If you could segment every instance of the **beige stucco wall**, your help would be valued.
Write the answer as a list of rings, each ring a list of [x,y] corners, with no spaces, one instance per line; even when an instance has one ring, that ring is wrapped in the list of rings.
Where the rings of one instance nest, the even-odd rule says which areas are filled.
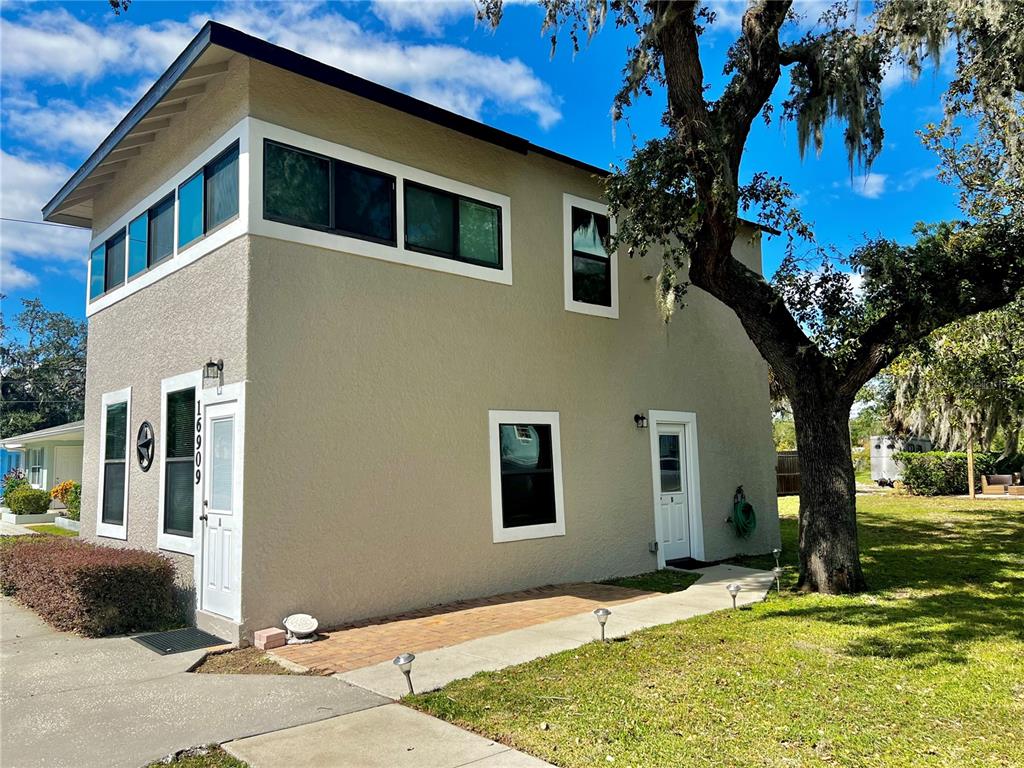
[[[542,584],[637,572],[656,567],[647,545],[655,537],[649,432],[636,430],[632,414],[649,409],[697,412],[706,558],[770,549],[778,539],[766,368],[729,310],[698,290],[691,291],[687,308],[666,326],[656,312],[652,280],[658,261],[620,259],[620,319],[612,320],[565,312],[563,298],[562,193],[596,198],[599,189],[587,173],[540,156],[521,156],[255,63],[251,66],[253,116],[511,196],[513,286],[505,286],[266,238],[252,237],[247,406],[243,615],[250,629],[277,622],[290,611],[309,611],[328,624],[458,598]],[[488,409],[559,411],[567,535],[562,537],[492,544]],[[742,483],[759,513],[758,533],[750,542],[739,542],[725,523],[735,486]],[[736,246],[748,263],[759,264],[757,248],[746,238]]]
[[[164,439],[161,418],[161,380],[199,369],[209,359],[224,358],[225,384],[243,381],[246,376],[246,323],[248,294],[249,242],[244,236],[89,318],[81,527],[81,537],[96,540],[99,465],[101,400],[104,393],[131,387],[129,438],[132,446],[140,423],[147,419],[155,428],[158,452]],[[160,468],[159,452],[149,472],[142,472],[133,453],[128,456],[128,483],[127,542],[102,537],[97,540],[106,544],[156,549]],[[165,552],[175,562],[181,587],[192,590],[193,557]]]

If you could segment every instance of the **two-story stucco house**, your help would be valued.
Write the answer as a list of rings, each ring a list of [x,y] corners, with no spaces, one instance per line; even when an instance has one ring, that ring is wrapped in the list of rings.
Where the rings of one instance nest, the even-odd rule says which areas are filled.
[[[223,26],[210,22],[44,209],[45,220],[92,228],[82,530],[89,539],[162,551],[174,560],[200,626],[235,641],[296,611],[311,612],[325,625],[532,586],[647,571],[681,558],[711,561],[775,546],[778,534],[766,367],[729,310],[698,290],[672,324],[663,323],[654,299],[660,255],[632,260],[604,249],[610,222],[596,168]],[[759,525],[752,539],[739,539],[727,519],[738,484],[758,510]],[[760,232],[751,226],[735,244],[740,259],[760,270]]]

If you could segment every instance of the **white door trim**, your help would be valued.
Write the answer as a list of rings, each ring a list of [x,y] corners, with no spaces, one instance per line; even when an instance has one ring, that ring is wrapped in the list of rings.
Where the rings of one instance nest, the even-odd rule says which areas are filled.
[[[193,561],[196,590],[196,612],[212,613],[203,609],[203,597],[204,523],[199,518],[203,508],[202,501],[206,485],[206,431],[207,407],[225,403],[236,403],[235,414],[236,466],[233,489],[236,519],[235,528],[237,532],[235,558],[239,588],[238,602],[233,608],[232,615],[224,617],[236,623],[241,623],[241,591],[242,579],[243,527],[245,420],[245,382],[239,383],[204,389],[200,387],[197,391],[197,402],[201,402],[201,416],[203,423],[203,431],[196,447],[200,473],[201,501],[197,504],[194,531],[195,547]]]
[[[649,410],[648,415],[651,461],[652,501],[657,542],[663,540],[662,524],[659,513],[660,467],[658,440],[658,424],[684,426],[685,452],[685,474],[691,545],[691,557],[697,560],[704,560],[704,549],[702,515],[700,504],[699,466],[697,428],[697,415],[692,412]],[[659,545],[657,555],[657,565],[659,569],[665,567],[664,553]]]

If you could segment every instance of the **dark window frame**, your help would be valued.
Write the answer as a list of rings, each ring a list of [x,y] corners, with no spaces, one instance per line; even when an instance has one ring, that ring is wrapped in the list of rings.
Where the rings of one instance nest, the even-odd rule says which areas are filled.
[[[170,468],[172,464],[187,463],[191,469],[195,461],[195,444],[193,436],[192,452],[185,456],[173,457],[167,454],[166,447],[169,443],[167,436],[171,426],[170,420],[171,418],[170,409],[166,407],[166,403],[172,395],[191,390],[193,407],[190,411],[188,419],[194,433],[196,417],[194,411],[197,395],[197,386],[187,386],[164,393],[165,411],[167,415],[167,422],[163,427],[165,449],[163,458],[162,477],[164,499],[161,511],[161,530],[166,535],[194,539],[194,529],[187,532],[179,529],[169,528],[167,520],[168,505],[170,501],[169,486],[169,480]]]
[[[397,177],[383,171],[336,158],[269,138],[264,138],[263,147],[264,158],[263,167],[262,215],[265,220],[302,228],[390,246],[397,247]],[[266,194],[268,183],[268,165],[265,160],[267,145],[274,145],[283,149],[307,155],[328,162],[328,204],[329,224],[326,226],[269,213],[267,209]],[[336,168],[340,164],[367,174],[390,180],[391,184],[391,194],[390,207],[392,235],[390,239],[378,238],[348,230],[337,226]]]
[[[103,279],[104,291],[97,298],[104,296],[121,287],[126,284],[127,280],[128,252],[128,247],[127,226],[121,228],[104,241],[104,281]],[[123,272],[118,283],[111,285],[108,284],[109,269],[110,261],[111,244],[120,238],[124,249],[123,260]]]
[[[121,400],[107,403],[104,407],[103,460],[102,501],[99,518],[101,524],[116,527],[126,527],[127,507],[127,489],[129,465],[128,458],[129,453],[128,444],[128,400]],[[120,522],[109,522],[106,518],[108,499],[106,492],[108,468],[114,465],[123,465],[122,493],[120,503]],[[124,456],[112,459],[108,455],[107,445],[109,441],[110,424],[109,413],[111,408],[125,405],[126,415],[124,437]]]
[[[406,213],[404,217],[404,246],[406,250],[430,255],[445,259],[501,271],[504,267],[503,238],[503,210],[501,206],[447,190],[425,184],[408,179],[403,179],[403,201],[407,200],[404,194],[409,187],[414,187],[450,198],[453,202],[453,238],[454,254],[409,243],[409,225],[408,206],[405,207]],[[459,253],[461,240],[459,227],[460,207],[458,203],[462,200],[497,211],[497,232],[498,260],[496,264],[477,259],[465,258]]]
[[[239,179],[239,197],[237,209],[234,215],[228,218],[211,228],[208,221],[207,172],[209,168],[222,160],[231,153],[240,153],[240,142],[236,139],[194,173],[180,183],[171,194],[175,195],[175,222],[180,224],[180,190],[198,177],[202,177],[203,200],[202,205],[202,232],[191,240],[183,244],[176,244],[175,252],[180,253],[203,239],[238,220],[241,209],[241,179]]]
[[[153,212],[158,208],[170,202],[171,206],[172,226],[176,223],[177,211],[177,193],[176,189],[170,192],[151,206],[130,221],[129,226],[142,216],[146,216],[146,266],[134,274],[128,277],[128,282],[138,279],[155,267],[173,258],[175,254],[174,234],[172,230],[171,251],[160,258],[154,260],[154,219]]]
[[[570,271],[573,282],[571,286],[573,301],[579,304],[585,304],[590,306],[610,308],[614,305],[612,270],[613,253],[608,253],[607,243],[604,247],[608,256],[604,259],[584,251],[579,251],[572,247],[573,225],[573,215],[576,210],[588,213],[594,216],[602,216],[608,223],[609,238],[611,234],[611,216],[579,206],[570,204],[569,219],[568,224],[570,231]],[[605,264],[607,269],[607,286],[608,304],[588,301],[576,298],[576,286],[575,279],[577,274],[575,266],[577,258],[594,263]]]

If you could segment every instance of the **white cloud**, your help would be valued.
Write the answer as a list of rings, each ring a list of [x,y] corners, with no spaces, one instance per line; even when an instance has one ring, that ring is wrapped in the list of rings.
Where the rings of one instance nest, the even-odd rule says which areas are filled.
[[[866,174],[853,176],[851,180],[851,187],[855,193],[863,197],[871,199],[877,199],[885,192],[888,175],[870,172]]]
[[[186,24],[164,20],[151,25],[135,25],[123,17],[111,17],[100,26],[93,26],[78,19],[65,9],[31,12],[17,19],[0,18],[0,37],[4,42],[0,60],[6,80],[36,79],[40,81],[73,84],[90,83],[113,72],[124,74],[160,71],[179,53],[196,31]]]
[[[419,29],[430,35],[439,36],[443,33],[443,28],[447,23],[475,16],[475,3],[471,0],[373,0],[372,12],[389,27],[397,31],[403,31],[407,29]]]
[[[20,221],[0,221],[0,267],[5,290],[30,287],[38,282],[38,278],[25,267],[26,259],[60,263],[61,269],[80,275],[86,259],[89,237],[88,230],[42,224],[40,208],[70,175],[71,170],[62,164],[38,162],[28,157],[0,150],[0,217]]]
[[[450,44],[406,44],[369,33],[357,23],[320,5],[292,4],[270,8],[262,4],[228,4],[214,17],[224,23],[366,78],[392,87],[478,120],[487,106],[502,112],[532,114],[542,128],[549,128],[561,118],[558,100],[547,84],[538,78],[530,68],[517,58],[506,59],[478,53]]]
[[[16,94],[6,96],[3,102],[3,113],[7,131],[12,135],[31,142],[36,146],[55,150],[90,152],[101,142],[131,107],[132,102],[120,104],[105,100],[89,102],[88,106],[83,106],[66,99],[52,99],[41,105],[34,95],[23,95]]]
[[[923,167],[925,168],[908,169],[902,176],[896,187],[896,191],[903,192],[911,191],[921,183],[935,178],[938,174],[938,169],[934,167]]]
[[[6,293],[33,287],[38,284],[38,277],[18,266],[6,253],[0,252],[0,293]]]

